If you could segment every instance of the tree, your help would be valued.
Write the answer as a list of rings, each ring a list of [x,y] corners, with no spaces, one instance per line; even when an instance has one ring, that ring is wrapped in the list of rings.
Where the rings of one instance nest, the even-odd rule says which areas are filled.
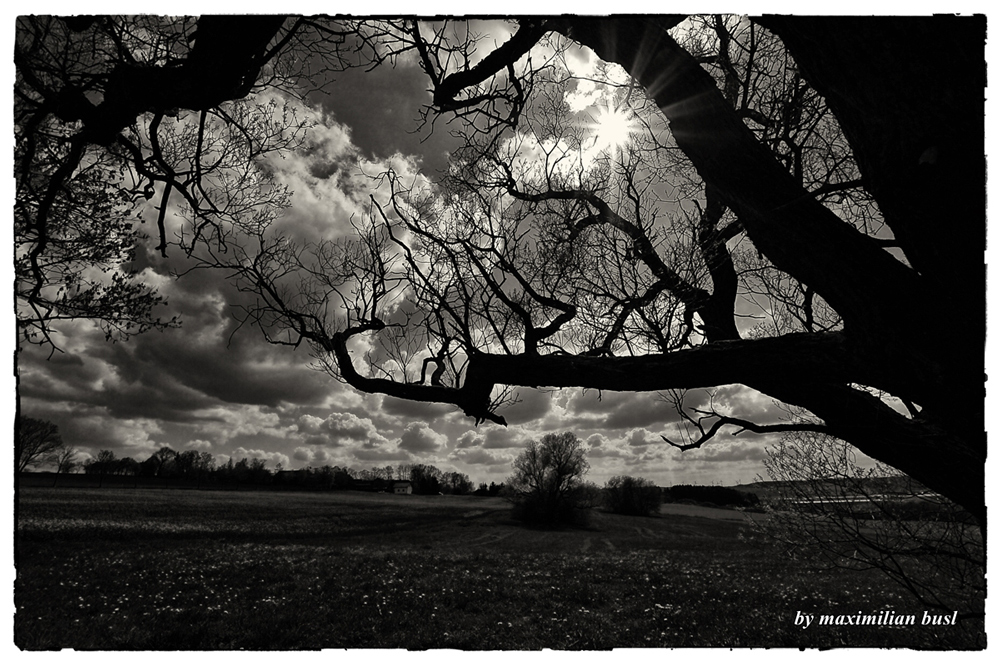
[[[16,73],[14,90],[15,168],[15,300],[20,340],[57,349],[52,326],[62,320],[87,318],[99,324],[109,338],[124,338],[143,331],[177,325],[177,319],[161,320],[154,311],[164,300],[131,269],[137,243],[145,238],[136,228],[135,215],[145,203],[156,200],[157,251],[165,258],[168,246],[178,244],[164,229],[168,203],[180,200],[190,209],[194,238],[211,238],[223,251],[225,238],[217,233],[220,221],[283,205],[285,191],[260,185],[253,162],[266,154],[296,147],[306,126],[285,108],[252,99],[264,89],[299,97],[321,88],[330,72],[394,59],[379,47],[381,25],[355,21],[336,22],[324,17],[242,16],[163,17],[159,16],[26,16],[17,17],[14,54]]]
[[[64,444],[56,425],[47,421],[26,417],[20,417],[17,422],[17,433],[15,437],[15,457],[17,461],[17,472],[21,473],[32,467],[53,462],[57,459],[64,448]]]
[[[356,241],[325,245],[291,257],[254,234],[244,247],[267,247],[223,265],[260,296],[254,320],[289,332],[285,343],[310,342],[334,375],[357,389],[411,400],[452,403],[476,420],[506,424],[501,411],[512,387],[581,387],[604,390],[663,391],[740,383],[803,411],[804,417],[781,424],[761,424],[714,410],[698,414],[690,441],[664,440],[685,450],[704,445],[725,427],[757,433],[812,431],[836,436],[954,500],[985,526],[983,399],[985,199],[983,17],[887,18],[776,17],[687,19],[678,17],[524,19],[509,40],[473,62],[471,42],[449,43],[446,29],[405,22],[397,27],[400,48],[415,46],[434,93],[428,117],[451,117],[467,142],[442,188],[411,185],[386,172],[391,199],[376,201]],[[575,79],[559,60],[570,43],[588,46],[609,65],[596,76],[611,93],[600,130],[623,125],[612,145],[585,132],[563,95]],[[381,350],[359,368],[349,345],[362,336]],[[746,308],[758,306],[768,322],[751,328],[742,323]],[[304,277],[303,289],[277,288],[292,273]],[[933,315],[928,308],[946,303],[949,315]],[[685,200],[668,212],[672,192]],[[631,76],[616,80],[613,64]]]
[[[685,450],[705,444],[726,427],[758,433],[809,431],[835,436],[964,506],[985,529],[984,339],[985,301],[984,17],[533,17],[519,20],[509,40],[491,49],[447,22],[390,21],[319,26],[307,19],[259,21],[232,31],[224,18],[201,20],[194,48],[180,29],[146,82],[128,62],[98,72],[106,116],[95,120],[87,94],[54,74],[60,85],[32,84],[29,45],[48,43],[25,29],[16,54],[19,80],[34,89],[17,94],[18,144],[25,147],[47,117],[31,110],[58,107],[69,133],[34,194],[40,214],[26,215],[28,296],[37,292],[39,257],[44,254],[47,210],[89,145],[113,144],[142,179],[183,196],[193,211],[185,248],[205,264],[223,268],[257,297],[246,313],[275,343],[309,344],[329,371],[356,389],[418,401],[451,403],[478,422],[506,424],[501,409],[517,386],[660,392],[742,383],[805,414],[784,424],[762,424],[715,410],[689,415],[694,435],[688,441],[665,440]],[[246,141],[222,164],[255,185],[215,211],[198,195],[198,140],[173,154],[154,141],[172,123],[177,146],[186,125],[166,114],[173,108],[192,109],[186,120],[243,136],[207,106],[243,92],[299,28],[318,39],[336,66],[344,52],[331,45],[351,33],[371,64],[407,52],[417,55],[433,94],[425,121],[446,118],[466,140],[445,183],[429,186],[382,174],[393,196],[375,200],[355,239],[300,248],[269,228],[287,199],[248,164],[267,141]],[[592,77],[606,94],[607,108],[586,127],[564,95],[581,88],[563,53],[580,45],[590,48],[605,62]],[[121,132],[123,118],[151,113],[141,141]],[[269,122],[236,123],[251,136],[271,136]],[[372,352],[355,358],[351,343],[362,337]],[[92,41],[109,30],[101,22],[82,34]],[[760,311],[764,323],[746,326],[746,311]]]
[[[147,468],[146,474],[155,477],[170,477],[177,474],[179,454],[174,450],[168,446],[163,446],[155,452],[143,463]]]
[[[560,434],[548,434],[539,441],[529,441],[525,449],[513,462],[513,473],[505,482],[507,499],[513,503],[515,517],[528,522],[554,523],[565,522],[575,523],[585,519],[584,509],[590,506],[590,492],[582,492],[583,486],[582,478],[589,469],[581,442],[572,432]]]
[[[71,446],[64,444],[57,452],[54,458],[57,474],[62,473],[68,474],[73,472],[82,465],[79,461],[79,453],[77,449]]]
[[[436,495],[441,492],[442,474],[440,470],[433,465],[425,464],[412,464],[410,468],[409,478],[412,484],[414,494]]]
[[[466,474],[457,472],[443,473],[441,489],[443,493],[449,494],[464,495],[472,493],[474,485],[470,478]]]
[[[607,506],[613,513],[642,516],[648,516],[652,513],[658,511],[661,502],[660,489],[652,482],[643,478],[637,478],[629,476],[614,476],[604,486],[604,499]]]

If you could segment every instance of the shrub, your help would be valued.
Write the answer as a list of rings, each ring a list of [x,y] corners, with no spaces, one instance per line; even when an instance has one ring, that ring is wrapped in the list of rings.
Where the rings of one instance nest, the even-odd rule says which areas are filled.
[[[614,476],[605,484],[604,493],[605,505],[614,513],[629,515],[647,516],[658,510],[661,502],[660,490],[654,483],[643,478],[636,478],[629,476]]]
[[[532,523],[564,523],[581,524],[586,522],[587,512],[594,502],[595,492],[591,485],[584,484],[580,479],[590,468],[584,457],[581,441],[572,433],[546,435],[540,442],[531,441],[513,463],[514,473],[506,482],[503,494],[513,505],[512,513],[516,519]]]

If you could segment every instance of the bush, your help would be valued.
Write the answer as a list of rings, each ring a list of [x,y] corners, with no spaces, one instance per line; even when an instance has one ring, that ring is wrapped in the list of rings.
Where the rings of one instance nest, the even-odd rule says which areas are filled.
[[[507,481],[503,493],[504,497],[513,504],[512,513],[515,519],[531,523],[567,523],[581,525],[587,521],[587,512],[594,503],[596,495],[595,487],[580,480],[590,467],[584,457],[581,441],[572,433],[546,435],[540,442],[531,441],[513,463],[514,473]]]
[[[660,489],[650,481],[643,478],[635,478],[628,476],[614,476],[605,484],[604,493],[605,505],[613,512],[618,514],[646,516],[658,510],[661,502]]]

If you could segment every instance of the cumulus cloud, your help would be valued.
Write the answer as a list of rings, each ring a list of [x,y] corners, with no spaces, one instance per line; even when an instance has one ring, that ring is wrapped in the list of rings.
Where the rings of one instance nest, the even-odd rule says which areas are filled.
[[[276,452],[259,449],[247,449],[243,447],[239,447],[232,451],[231,457],[235,460],[238,461],[244,458],[251,459],[260,459],[273,466],[279,464],[286,468],[289,464],[289,457],[284,454]]]
[[[484,437],[483,448],[488,449],[503,449],[523,446],[525,437],[522,431],[512,428],[494,427],[490,427],[487,431]]]
[[[485,466],[496,467],[505,466],[509,468],[512,458],[508,456],[489,452],[482,449],[464,450],[457,450],[452,456],[452,458],[465,464],[476,466]]]
[[[399,447],[404,450],[416,454],[437,452],[445,447],[447,443],[447,439],[422,422],[413,422],[406,427],[400,438]]]
[[[470,430],[462,434],[457,440],[456,445],[456,449],[461,449],[481,447],[484,442],[484,438],[475,432]]]
[[[325,420],[305,413],[299,417],[297,424],[298,431],[308,434],[323,434],[329,442],[337,444],[343,439],[356,442],[365,442],[382,438],[370,418],[361,418],[352,413],[346,412],[331,413]]]
[[[299,465],[307,465],[311,463],[320,464],[325,464],[331,460],[331,455],[323,448],[313,448],[302,446],[298,446],[293,452],[291,458],[300,463]]]
[[[637,428],[629,431],[624,438],[625,442],[632,447],[644,447],[656,444],[664,444],[663,440],[657,435],[650,432],[644,428]]]

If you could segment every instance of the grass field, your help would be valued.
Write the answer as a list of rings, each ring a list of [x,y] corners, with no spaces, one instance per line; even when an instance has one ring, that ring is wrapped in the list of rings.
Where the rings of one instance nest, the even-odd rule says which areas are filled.
[[[678,509],[645,519],[596,512],[589,527],[557,530],[530,529],[510,520],[506,503],[492,498],[341,493],[245,492],[113,488],[91,489],[26,487],[18,492],[14,640],[21,649],[312,649],[335,648],[481,649],[606,649],[628,647],[872,647],[983,648],[982,625],[920,626],[923,608],[879,573],[838,570],[817,571],[807,564],[746,543],[740,535],[743,524],[733,513]],[[916,626],[795,626],[796,613],[857,615],[883,611],[917,615]]]

